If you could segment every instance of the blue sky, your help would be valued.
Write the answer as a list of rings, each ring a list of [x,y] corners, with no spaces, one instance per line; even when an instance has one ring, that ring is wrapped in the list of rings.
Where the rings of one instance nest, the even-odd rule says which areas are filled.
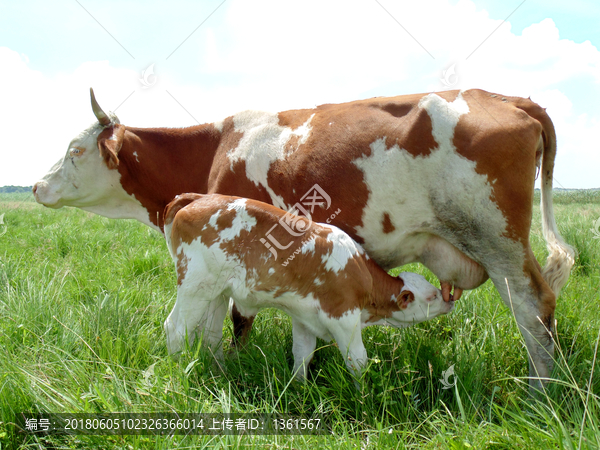
[[[116,111],[123,123],[135,126],[186,126],[220,119],[243,109],[281,110],[371,97],[444,90],[444,71],[454,66],[453,88],[478,87],[508,95],[529,96],[548,109],[557,129],[559,148],[555,178],[557,187],[585,188],[600,187],[600,146],[597,138],[600,127],[600,3],[587,0],[557,1],[522,0],[514,1],[427,0],[420,2],[398,2],[387,0],[282,2],[273,0],[226,0],[153,2],[72,0],[11,2],[0,0],[0,127],[4,142],[0,151],[0,184],[31,185],[63,155],[71,138],[93,121],[87,89],[92,85],[103,108]],[[153,64],[153,74],[141,83],[142,72]]]

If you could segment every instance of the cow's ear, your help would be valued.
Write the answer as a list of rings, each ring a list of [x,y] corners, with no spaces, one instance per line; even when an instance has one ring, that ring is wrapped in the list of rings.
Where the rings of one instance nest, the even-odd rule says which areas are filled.
[[[405,309],[410,303],[414,301],[414,295],[411,291],[407,290],[404,290],[398,295],[397,300],[398,305],[401,309]]]
[[[119,124],[116,124],[103,130],[98,137],[98,147],[101,155],[110,170],[117,169],[119,162],[118,154],[122,146],[125,132],[125,127]]]

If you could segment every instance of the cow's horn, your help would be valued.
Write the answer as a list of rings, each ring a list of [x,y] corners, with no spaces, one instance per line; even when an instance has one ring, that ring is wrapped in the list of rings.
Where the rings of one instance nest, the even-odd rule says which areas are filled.
[[[106,126],[110,125],[111,121],[107,115],[101,108],[96,100],[94,93],[92,88],[90,88],[91,100],[92,108],[95,115],[99,122],[102,126]]]

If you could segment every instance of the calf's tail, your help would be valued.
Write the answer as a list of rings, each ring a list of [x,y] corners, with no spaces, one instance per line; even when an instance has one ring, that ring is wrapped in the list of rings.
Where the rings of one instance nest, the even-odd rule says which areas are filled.
[[[164,213],[164,233],[169,251],[175,260],[176,256],[173,251],[173,246],[171,233],[176,214],[182,209],[202,196],[201,194],[187,193],[176,196],[165,208]]]

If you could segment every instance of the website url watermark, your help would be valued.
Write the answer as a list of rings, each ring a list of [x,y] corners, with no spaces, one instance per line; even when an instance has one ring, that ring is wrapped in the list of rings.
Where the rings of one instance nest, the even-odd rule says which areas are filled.
[[[297,249],[287,258],[285,262],[282,263],[282,266],[287,266],[302,250],[302,245],[299,245]],[[334,213],[330,215],[330,217],[326,219],[326,224],[330,224],[333,219],[342,211],[338,208]],[[307,242],[316,237],[317,234],[315,230],[307,239],[303,239],[302,243]]]
[[[592,228],[590,229],[594,235],[593,239],[600,239],[600,216],[594,223]],[[1,220],[0,223],[1,225]]]
[[[315,207],[320,207],[326,210],[330,209],[332,201],[329,195],[316,183],[305,194],[300,200],[287,210],[283,217],[267,231],[265,237],[259,240],[269,250],[277,261],[278,255],[277,250],[283,251],[288,249],[295,243],[296,239],[304,235],[311,229],[312,223],[312,216]],[[290,237],[289,242],[285,243],[280,242],[272,233],[274,229],[279,226],[283,227]],[[285,266],[301,252],[301,244],[286,261],[281,265]],[[329,216],[326,223],[330,223],[341,211],[339,208]],[[311,234],[308,239],[312,239],[315,234]]]
[[[442,384],[443,385],[442,389],[450,389],[456,385],[456,380],[457,382],[456,376],[454,370],[455,365],[453,363],[447,370],[442,372],[442,376],[443,378],[439,380]],[[453,377],[453,379],[452,380],[449,378]]]
[[[0,216],[0,236],[2,236],[7,232],[7,228],[8,228],[6,224],[4,224],[4,217],[5,213],[2,213]]]

